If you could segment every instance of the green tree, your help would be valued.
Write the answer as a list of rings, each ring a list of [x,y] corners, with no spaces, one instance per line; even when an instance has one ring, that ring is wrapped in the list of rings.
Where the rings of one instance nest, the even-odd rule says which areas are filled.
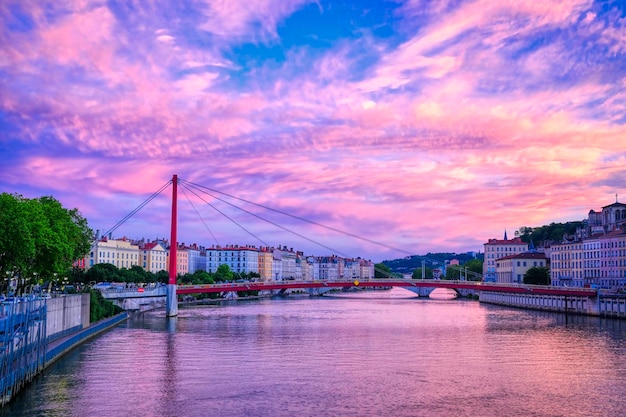
[[[478,259],[473,259],[460,266],[453,265],[449,265],[446,269],[446,279],[451,280],[455,280],[463,278],[469,281],[476,281],[481,280],[483,262]]]
[[[90,292],[90,322],[96,322],[104,318],[110,317],[123,311],[121,308],[113,304],[111,301],[104,299],[100,291],[91,289]]]
[[[0,197],[0,237],[0,291],[6,291],[8,280],[20,273],[23,273],[29,269],[32,261],[35,257],[36,252],[35,243],[31,231],[31,227],[28,217],[26,216],[24,200],[21,196],[2,193]]]
[[[92,232],[85,220],[77,209],[67,210],[55,199],[50,196],[37,199],[27,199],[19,195],[3,193],[0,196],[0,250],[0,276],[4,278],[18,276],[23,283],[27,285],[38,279],[51,279],[54,274],[65,275],[74,261],[85,256],[89,251]],[[0,284],[5,291],[7,282],[2,278]]]
[[[390,278],[392,277],[392,273],[390,267],[389,267],[383,263],[378,263],[374,265],[374,278]]]
[[[134,283],[136,284],[144,282],[145,273],[137,271],[136,269],[120,268],[119,272],[122,282],[130,283]]]
[[[574,234],[582,225],[582,221],[572,221],[574,222],[558,223],[552,223],[551,224],[533,228],[525,226],[520,227],[515,233],[515,235],[521,238],[525,242],[530,243],[531,241],[535,244],[543,245],[553,242],[558,242],[562,241],[564,236]]]
[[[483,262],[479,259],[472,259],[465,263],[464,266],[468,271],[467,276],[467,280],[474,281],[480,281],[482,276],[483,270]]]
[[[543,285],[550,285],[551,280],[550,279],[550,273],[549,268],[545,267],[531,267],[525,274],[523,280],[524,284]]]
[[[161,270],[154,275],[154,281],[151,282],[156,282],[166,284],[170,283],[169,282],[169,274],[166,270]]]
[[[216,272],[215,273],[215,280],[218,281],[231,281],[234,279],[234,275],[229,266],[225,264],[223,264],[218,267]]]
[[[191,276],[192,278],[191,283],[194,284],[213,284],[214,282],[213,276],[209,273],[205,271],[201,270],[196,270],[193,275],[192,273]]]
[[[464,266],[458,265],[448,265],[446,269],[445,279],[450,280],[459,280],[461,276],[461,271],[463,267]]]
[[[66,274],[68,278],[70,283],[88,283],[88,280],[86,278],[86,272],[85,270],[81,268],[74,267],[70,269],[69,269]]]
[[[108,263],[100,263],[94,265],[86,271],[85,275],[87,281],[100,282],[121,282],[122,278],[119,273],[119,269],[115,265]]]
[[[40,205],[44,218],[42,227],[41,240],[37,240],[38,255],[36,269],[43,273],[48,272],[64,273],[72,264],[76,260],[83,257],[89,252],[91,239],[93,234],[86,221],[80,214],[77,209],[67,210],[53,197],[47,196],[36,200]]]
[[[412,279],[422,279],[422,268],[420,267],[415,269],[412,275]],[[424,270],[424,278],[428,279],[432,279],[433,275],[433,269],[429,267],[425,267]]]

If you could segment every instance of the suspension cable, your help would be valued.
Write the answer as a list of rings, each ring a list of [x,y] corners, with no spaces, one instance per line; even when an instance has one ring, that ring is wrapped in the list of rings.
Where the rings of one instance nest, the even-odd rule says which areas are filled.
[[[276,209],[238,197],[204,186],[197,184],[195,184],[185,180],[180,180],[199,188],[203,188],[212,192],[220,194],[246,203],[290,217],[300,221],[308,223],[320,227],[351,237],[368,242],[373,244],[404,253],[408,255],[413,255],[413,254],[405,250],[380,242],[364,237],[356,235],[356,234],[332,227],[288,213],[284,211]]]
[[[265,209],[289,217],[345,235],[351,237],[406,254],[410,256],[417,256],[431,262],[442,262],[425,256],[419,256],[400,248],[371,239],[364,237],[330,226],[291,214],[287,212],[257,203],[208,187],[190,182],[185,180],[180,180],[197,189],[204,189]],[[207,192],[204,192],[212,197],[231,205],[261,219],[267,222],[297,235],[303,238],[339,254],[343,256],[350,257],[334,249],[284,228],[268,220],[262,218],[256,215],[234,205]],[[482,278],[482,274],[471,271],[467,271],[473,276]],[[454,269],[455,265],[449,266]],[[386,271],[380,271],[378,272],[386,273]]]
[[[208,202],[200,196],[192,189],[186,184],[180,183],[180,185],[187,188],[190,192],[210,206],[219,213],[226,218],[256,239],[258,240],[266,246],[270,246],[264,242],[261,238],[257,236],[239,223],[220,210],[212,204]],[[211,194],[205,193],[209,195]]]
[[[217,211],[264,244],[265,246],[269,246],[268,244],[225,214],[214,206],[195,193],[192,188],[228,205],[279,228],[295,235],[301,238],[333,252],[346,258],[351,258],[351,256],[343,253],[336,249],[289,229],[250,211],[229,202],[222,198],[216,196],[207,191],[203,191],[202,188],[210,190],[210,188],[201,186],[184,180],[179,180],[179,183],[195,195]],[[393,274],[379,268],[375,266],[375,270],[384,275],[393,276]],[[251,203],[261,208],[265,208],[280,213],[280,211],[271,209],[259,204]],[[235,199],[246,202],[246,200],[235,198]],[[228,196],[227,193],[217,193]],[[299,218],[295,216],[289,216],[289,217]]]
[[[119,221],[111,228],[104,233],[104,236],[107,236],[118,228],[134,215],[155,198],[166,188],[173,182],[170,180],[165,184],[157,191],[145,200],[136,208]]]
[[[216,244],[219,245],[219,242],[200,214],[191,200],[187,194],[185,190],[188,187],[186,187],[181,184],[180,183],[183,194],[189,203],[192,207],[196,214],[200,219],[203,224],[212,237]]]

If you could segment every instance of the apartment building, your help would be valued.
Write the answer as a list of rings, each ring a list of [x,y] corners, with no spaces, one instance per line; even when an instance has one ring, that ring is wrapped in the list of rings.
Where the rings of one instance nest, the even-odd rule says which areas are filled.
[[[339,262],[337,256],[333,256],[329,257],[318,257],[319,269],[319,280],[337,280],[339,277]]]
[[[162,242],[149,242],[143,243],[139,246],[139,265],[143,267],[143,269],[149,272],[157,273],[163,270],[168,272],[168,251]]]
[[[252,246],[243,246],[236,245],[225,247],[214,247],[206,249],[206,268],[207,272],[216,272],[219,266],[223,264],[227,265],[235,274],[240,273],[248,274],[253,272],[258,273],[259,269],[258,265],[259,253],[259,249]]]
[[[535,252],[524,252],[506,256],[496,260],[496,282],[501,283],[523,283],[524,276],[528,270],[534,267],[548,267],[548,260],[544,253],[533,251]]]
[[[131,243],[131,241],[124,237],[124,238],[117,240],[104,237],[93,242],[87,262],[85,264],[86,270],[98,263],[108,263],[114,265],[119,268],[125,268],[130,269],[132,266],[139,265],[139,247]]]
[[[584,284],[590,286],[594,285],[603,288],[614,288],[618,287],[622,288],[626,287],[626,230],[622,229],[618,229],[602,235],[596,235],[583,241],[583,252]]]
[[[185,275],[189,273],[189,253],[187,248],[184,244],[177,246],[176,255],[176,269],[177,275]],[[169,250],[168,252],[168,256],[167,263],[169,271]]]
[[[268,247],[260,247],[258,255],[258,272],[262,281],[268,281],[273,279],[273,250]]]
[[[615,203],[602,207],[601,211],[590,210],[582,228],[570,239],[559,244],[551,246],[551,277],[552,285],[591,286],[603,288],[626,288],[626,204],[620,203],[616,199]]]
[[[496,261],[501,258],[529,251],[529,247],[528,243],[524,242],[518,237],[509,240],[505,231],[504,239],[491,239],[486,243],[484,245],[483,280],[487,282],[496,282],[497,278],[497,265]]]
[[[187,270],[188,268],[188,273],[193,274],[197,271],[206,271],[206,250],[205,248],[194,243],[193,245],[187,246],[183,246],[187,253],[188,263]]]
[[[374,264],[371,260],[366,260],[362,259],[359,261],[360,275],[360,279],[370,279],[374,278],[374,273],[375,269]]]
[[[556,286],[564,286],[583,287],[585,274],[584,267],[584,245],[582,241],[576,241],[572,242],[565,242],[561,244],[552,245],[550,248],[550,267],[551,285]]]

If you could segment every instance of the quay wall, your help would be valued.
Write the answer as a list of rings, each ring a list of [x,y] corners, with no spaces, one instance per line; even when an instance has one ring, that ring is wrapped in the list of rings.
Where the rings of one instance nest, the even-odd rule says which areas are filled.
[[[90,294],[82,294],[70,295],[46,299],[47,314],[46,327],[46,334],[49,342],[82,329],[89,327],[90,314]]]
[[[499,305],[538,310],[597,316],[603,316],[621,318],[626,318],[626,297],[613,297],[603,296],[591,298],[587,297],[525,294],[507,293],[481,291],[479,297],[480,302]]]
[[[66,353],[84,342],[109,329],[125,321],[128,317],[128,312],[123,312],[115,316],[105,319],[93,324],[87,328],[74,333],[54,343],[49,344],[46,352],[45,367],[49,366]]]
[[[3,353],[0,357],[0,407],[9,402],[19,391],[42,371],[68,352],[94,336],[119,324],[128,318],[128,313],[124,312],[96,323],[90,323],[90,294],[78,294],[46,299],[30,296],[0,304],[0,348]]]

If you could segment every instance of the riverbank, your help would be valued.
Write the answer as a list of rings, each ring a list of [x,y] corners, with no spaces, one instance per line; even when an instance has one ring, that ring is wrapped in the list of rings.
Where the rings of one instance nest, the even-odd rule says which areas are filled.
[[[91,338],[125,321],[129,317],[127,312],[89,324],[89,302],[83,303],[81,295],[62,299],[45,300],[38,298],[26,298],[10,303],[4,303],[2,308],[0,332],[2,336],[2,353],[0,369],[0,407],[6,405],[22,389],[52,364],[67,353]],[[46,328],[58,331],[47,333]],[[86,318],[87,325],[82,321]]]

